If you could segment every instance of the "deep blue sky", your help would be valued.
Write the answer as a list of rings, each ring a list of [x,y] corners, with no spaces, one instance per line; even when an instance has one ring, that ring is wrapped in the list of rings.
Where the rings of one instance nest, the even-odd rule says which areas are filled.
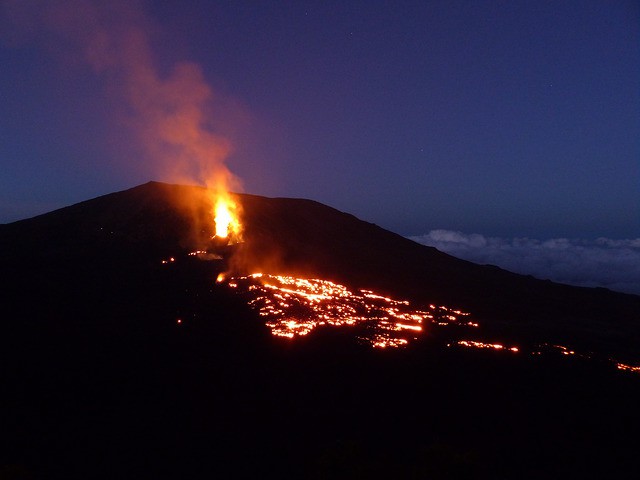
[[[421,234],[437,228],[502,236],[640,238],[640,7],[637,1],[546,1],[271,2],[143,1],[157,67],[169,71],[175,62],[187,60],[198,63],[215,94],[213,128],[231,141],[234,149],[226,165],[243,180],[245,192],[263,195],[312,198],[404,235]],[[151,163],[137,158],[138,148],[119,119],[110,81],[71,57],[61,55],[35,32],[17,28],[4,11],[0,30],[0,223],[15,220],[155,179],[171,181]]]

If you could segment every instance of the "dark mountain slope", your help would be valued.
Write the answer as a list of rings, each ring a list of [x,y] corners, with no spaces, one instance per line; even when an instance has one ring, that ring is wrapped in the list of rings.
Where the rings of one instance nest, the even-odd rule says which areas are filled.
[[[346,329],[328,329],[292,342],[272,337],[260,317],[226,287],[212,282],[218,272],[232,265],[281,272],[304,272],[426,301],[440,301],[484,313],[483,322],[495,324],[498,317],[517,334],[530,335],[524,321],[537,326],[536,334],[577,335],[560,311],[573,312],[576,302],[590,302],[606,316],[584,308],[574,318],[582,327],[604,322],[587,340],[612,330],[618,310],[623,332],[632,335],[638,297],[555,285],[460,261],[313,201],[240,196],[247,230],[233,260],[204,262],[184,254],[207,243],[205,191],[199,188],[150,183],[27,220],[0,226],[0,365],[0,479],[319,478],[632,478],[637,468],[640,386],[636,375],[602,364],[571,358],[450,349],[428,336],[405,349],[374,349],[358,344]],[[170,255],[179,259],[173,264],[160,263]],[[619,348],[620,337],[610,336],[613,347]]]
[[[605,290],[566,286],[460,260],[313,201],[238,195],[243,211],[244,243],[238,247],[231,266],[244,271],[285,272],[332,279],[354,286],[371,288],[401,297],[428,303],[440,303],[470,311],[486,325],[513,336],[522,334],[539,340],[576,343],[584,348],[622,351],[625,357],[632,357],[640,340],[640,297]],[[72,257],[95,266],[103,262],[156,262],[164,256],[180,254],[206,245],[209,204],[203,188],[151,182],[132,189],[107,195],[30,219],[0,226],[0,261],[16,266],[16,259],[31,264],[63,263]]]

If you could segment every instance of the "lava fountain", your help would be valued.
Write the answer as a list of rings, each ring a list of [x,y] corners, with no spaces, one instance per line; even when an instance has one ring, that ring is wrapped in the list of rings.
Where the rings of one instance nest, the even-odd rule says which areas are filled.
[[[241,242],[242,226],[240,219],[240,205],[227,193],[222,193],[217,192],[213,204],[213,211],[214,233],[211,240],[224,241],[228,244]]]

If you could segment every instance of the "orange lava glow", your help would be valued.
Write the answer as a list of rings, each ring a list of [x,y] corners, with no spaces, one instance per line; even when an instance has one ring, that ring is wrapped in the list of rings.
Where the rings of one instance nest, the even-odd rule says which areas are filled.
[[[616,367],[620,370],[622,370],[631,372],[640,373],[640,366],[633,366],[617,362]]]
[[[482,331],[469,313],[442,305],[432,304],[416,307],[406,300],[400,300],[364,289],[352,290],[345,286],[328,280],[256,273],[245,276],[230,276],[229,271],[218,274],[215,282],[233,290],[244,298],[248,304],[262,318],[273,336],[292,340],[308,335],[318,328],[351,328],[350,332],[360,343],[382,349],[404,347],[421,338],[426,332],[452,328],[451,333],[475,338],[452,340],[449,333],[445,334],[450,343],[446,343],[446,347],[483,350],[546,357],[550,356],[602,361],[621,371],[640,374],[640,366],[622,363],[611,357],[603,357],[592,352],[588,353],[566,346],[553,343],[541,343],[532,345],[510,346],[481,339]],[[221,260],[221,256],[202,250],[196,250],[186,255],[205,260]],[[174,256],[161,260],[169,268],[178,261]],[[183,318],[176,318],[176,325],[184,324]]]
[[[505,347],[504,345],[495,343],[488,343],[477,341],[465,340],[461,340],[453,343],[448,344],[449,347],[454,346],[466,347],[470,348],[489,349],[497,350],[502,351],[510,351],[514,353],[519,353],[519,347]]]
[[[226,239],[232,236],[238,237],[241,232],[241,225],[238,212],[238,206],[236,202],[231,199],[228,195],[219,195],[215,201],[214,212],[215,233],[214,237]]]
[[[228,286],[246,294],[250,305],[264,318],[273,335],[291,339],[307,335],[316,328],[324,326],[337,327],[356,327],[358,340],[377,348],[396,347],[404,346],[421,335],[428,324],[447,325],[468,325],[458,319],[469,314],[442,306],[429,306],[427,310],[414,309],[407,300],[398,300],[377,294],[369,290],[353,292],[343,285],[324,280],[271,275],[258,273],[247,276],[228,279]]]

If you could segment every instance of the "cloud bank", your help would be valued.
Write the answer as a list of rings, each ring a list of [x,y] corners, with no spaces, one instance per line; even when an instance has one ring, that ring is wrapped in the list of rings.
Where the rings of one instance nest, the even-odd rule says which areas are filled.
[[[640,295],[640,238],[619,240],[604,238],[593,240],[559,238],[546,240],[541,240],[526,238],[502,238],[444,230],[433,230],[426,234],[409,238],[419,243],[430,246],[459,258],[481,264],[492,264],[513,272],[531,275],[535,277],[578,286],[595,287],[604,287],[612,290]]]

